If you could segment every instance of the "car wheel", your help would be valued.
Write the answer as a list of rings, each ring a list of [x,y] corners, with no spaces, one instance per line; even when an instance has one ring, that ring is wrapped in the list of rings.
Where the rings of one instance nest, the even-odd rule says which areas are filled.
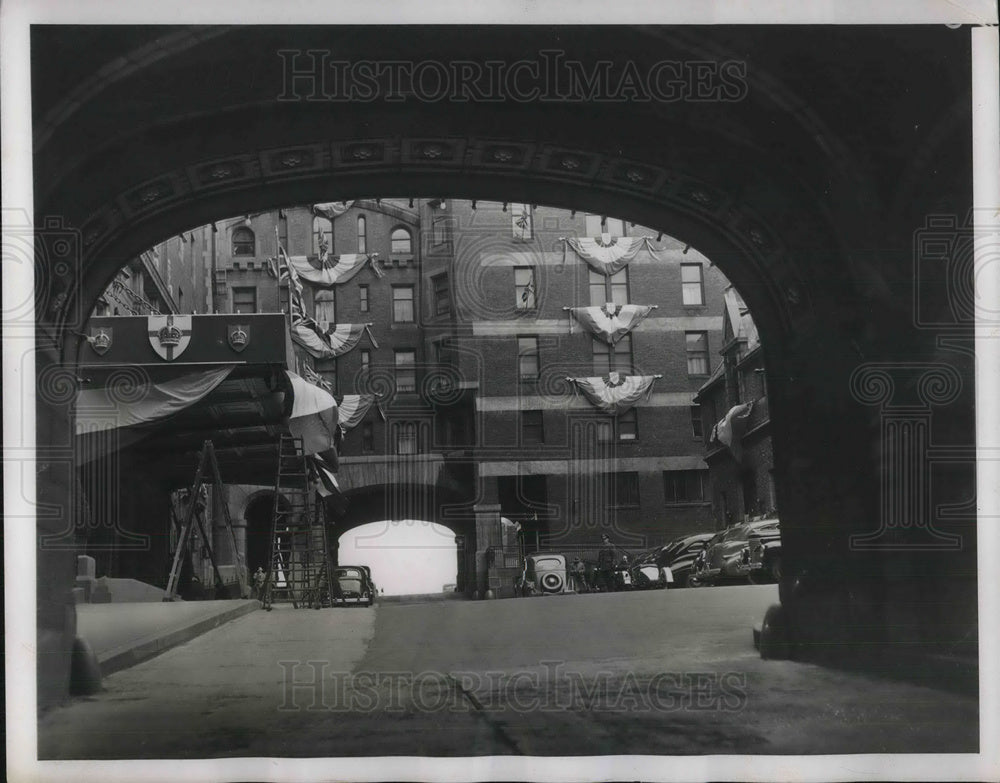
[[[687,587],[695,588],[705,586],[705,583],[700,580],[695,574],[690,574],[687,576],[686,583]]]

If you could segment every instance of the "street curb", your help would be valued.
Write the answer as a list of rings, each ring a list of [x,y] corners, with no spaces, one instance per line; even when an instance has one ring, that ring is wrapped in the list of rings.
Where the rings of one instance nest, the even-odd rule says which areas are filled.
[[[161,635],[150,636],[98,656],[100,671],[103,676],[128,668],[199,636],[223,624],[260,609],[260,603],[255,600],[246,600],[226,611],[179,628],[175,628]]]

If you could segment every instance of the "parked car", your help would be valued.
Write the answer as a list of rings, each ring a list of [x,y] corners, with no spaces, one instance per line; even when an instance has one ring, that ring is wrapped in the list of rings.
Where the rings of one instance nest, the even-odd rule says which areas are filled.
[[[338,566],[333,570],[334,592],[332,599],[332,605],[354,603],[371,606],[374,600],[375,590],[369,566]]]
[[[703,551],[708,541],[714,537],[714,533],[698,533],[676,539],[653,551],[652,558],[661,568],[669,568],[672,578],[669,587],[684,587],[689,586],[689,578],[693,572],[694,563],[699,554]]]
[[[630,563],[621,564],[627,572],[629,584],[619,589],[632,589],[636,590],[653,589],[667,589],[674,581],[674,576],[669,566],[661,566],[656,559],[660,549],[656,549],[640,554]]]
[[[515,582],[515,594],[524,597],[536,595],[549,595],[572,592],[568,584],[566,560],[563,554],[540,553],[526,555],[522,573]]]
[[[780,526],[766,527],[751,532],[743,556],[748,564],[750,581],[756,584],[770,583],[779,581],[781,577],[781,541]]]
[[[749,560],[744,558],[744,550],[748,547],[750,534],[770,532],[778,529],[779,520],[772,518],[757,520],[732,527],[715,535],[707,543],[704,550],[695,561],[694,570],[689,581],[692,586],[696,586],[731,581],[748,581],[751,570]]]

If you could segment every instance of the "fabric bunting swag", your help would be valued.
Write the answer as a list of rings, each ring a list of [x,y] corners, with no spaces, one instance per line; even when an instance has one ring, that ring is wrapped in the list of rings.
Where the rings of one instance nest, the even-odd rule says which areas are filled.
[[[327,288],[345,283],[355,276],[368,262],[378,278],[385,274],[376,261],[377,254],[343,254],[338,256],[320,255],[321,268],[316,269],[306,256],[289,256],[282,250],[280,254],[282,260],[295,270],[301,280],[304,280],[314,286]],[[274,268],[272,264],[270,273],[274,274]]]
[[[615,371],[606,376],[569,378],[565,380],[575,383],[592,405],[608,414],[615,415],[629,410],[645,395],[649,398],[654,383],[662,375],[638,376],[623,376]]]
[[[369,394],[356,394],[352,395],[344,395],[339,406],[339,422],[342,429],[346,432],[357,426],[364,418],[373,405],[375,405],[381,417],[385,421],[385,413],[378,404],[376,396]]]
[[[373,345],[378,345],[370,333],[370,324],[337,324],[325,330],[314,320],[302,314],[297,322],[293,312],[292,339],[307,351],[312,357],[319,359],[335,358],[343,355],[355,348],[365,334],[369,335]]]
[[[590,332],[610,345],[616,344],[650,314],[657,306],[635,305],[630,304],[620,305],[609,303],[603,306],[577,307],[563,308],[569,311],[574,318]]]
[[[564,246],[564,257],[567,245],[595,271],[607,276],[617,273],[636,257],[640,250],[645,249],[656,258],[656,251],[648,237],[613,237],[605,244],[601,238],[584,237],[580,238],[563,238]]]
[[[194,404],[209,394],[232,372],[232,366],[218,369],[199,371],[156,383],[147,380],[143,393],[137,394],[134,389],[123,389],[120,393],[114,388],[82,389],[76,399],[76,435],[83,435],[103,430],[142,425],[168,417]],[[123,401],[118,398],[127,395],[136,401]]]

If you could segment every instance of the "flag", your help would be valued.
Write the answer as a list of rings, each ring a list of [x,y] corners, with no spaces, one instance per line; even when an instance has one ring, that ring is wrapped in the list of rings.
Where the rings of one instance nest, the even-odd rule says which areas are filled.
[[[636,325],[648,316],[655,306],[634,305],[630,304],[622,305],[609,303],[603,306],[568,308],[573,317],[589,331],[610,345],[614,345],[633,330]]]
[[[655,250],[647,237],[611,237],[606,244],[601,238],[564,238],[564,256],[566,246],[570,247],[579,256],[594,270],[606,276],[615,274],[627,265],[643,249],[647,249],[655,258]]]
[[[648,396],[652,391],[652,386],[660,375],[642,376],[623,376],[615,371],[606,376],[567,378],[567,381],[574,382],[593,406],[609,414],[616,415],[632,408],[644,394]]]
[[[738,464],[742,461],[742,439],[752,410],[753,402],[736,405],[728,411],[725,417],[716,424],[713,430],[713,438],[723,445],[727,447]]]

